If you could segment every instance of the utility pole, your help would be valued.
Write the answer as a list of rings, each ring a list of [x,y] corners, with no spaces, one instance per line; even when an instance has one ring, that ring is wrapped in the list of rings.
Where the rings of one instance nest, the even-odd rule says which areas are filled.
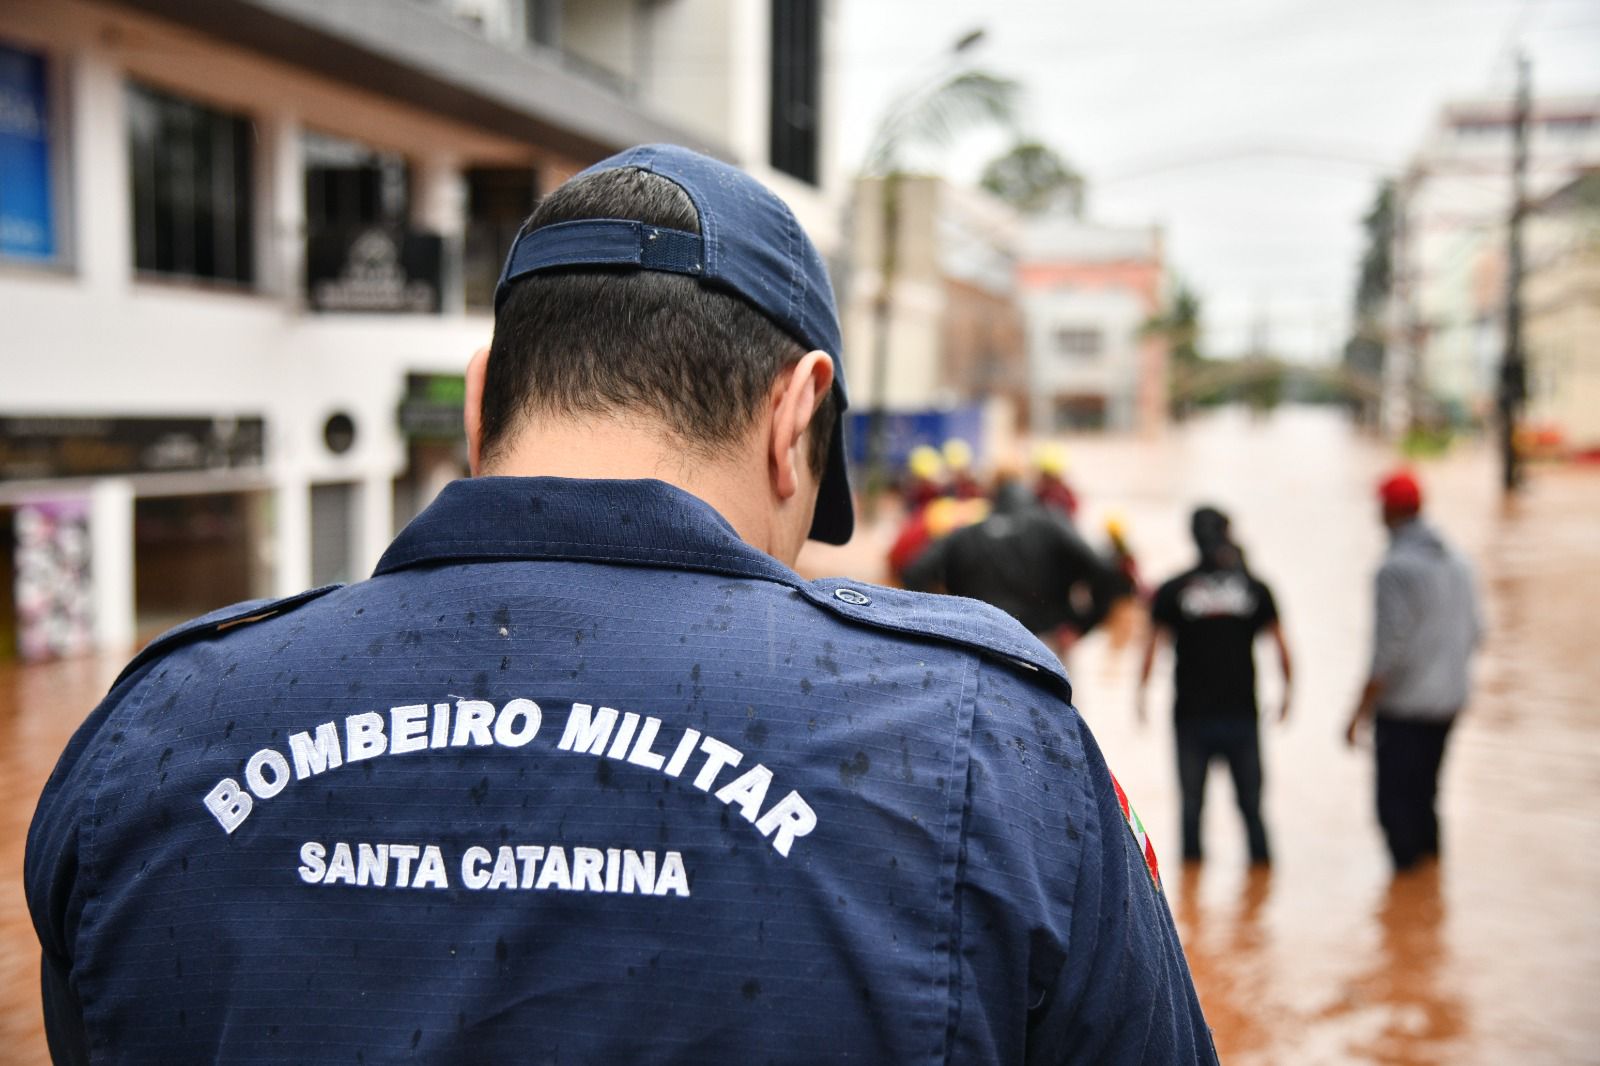
[[[1526,180],[1530,99],[1530,66],[1526,54],[1519,53],[1517,59],[1517,84],[1513,123],[1512,201],[1508,227],[1505,341],[1498,396],[1503,491],[1510,494],[1519,487],[1521,475],[1516,436],[1521,407],[1526,394],[1526,364],[1522,341],[1523,224],[1526,212]]]
[[[1403,437],[1416,431],[1424,425],[1428,414],[1422,344],[1423,332],[1416,301],[1416,278],[1418,271],[1412,260],[1411,220],[1412,200],[1426,177],[1426,171],[1417,168],[1399,177],[1394,183],[1390,297],[1387,309],[1387,346],[1380,378],[1382,383],[1381,415],[1384,429],[1394,437]]]
[[[887,397],[890,384],[890,362],[894,288],[897,272],[900,235],[900,188],[903,176],[897,167],[882,175],[880,195],[881,235],[882,244],[879,262],[879,290],[873,302],[873,331],[874,345],[872,382],[865,454],[866,485],[865,502],[867,519],[876,518],[877,501],[890,480],[886,462],[888,417]]]

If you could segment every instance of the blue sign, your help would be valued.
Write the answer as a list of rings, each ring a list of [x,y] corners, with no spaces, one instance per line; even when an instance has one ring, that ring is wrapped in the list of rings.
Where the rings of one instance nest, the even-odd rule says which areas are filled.
[[[0,256],[51,260],[56,254],[53,210],[47,96],[46,63],[41,55],[0,44]]]
[[[884,459],[891,469],[903,469],[912,449],[920,445],[928,445],[938,448],[951,438],[966,440],[979,460],[984,436],[981,404],[972,405],[946,410],[925,410],[889,413],[885,415],[884,435],[885,439]],[[850,462],[857,467],[864,465],[873,416],[870,411],[851,411],[847,431],[847,449]]]

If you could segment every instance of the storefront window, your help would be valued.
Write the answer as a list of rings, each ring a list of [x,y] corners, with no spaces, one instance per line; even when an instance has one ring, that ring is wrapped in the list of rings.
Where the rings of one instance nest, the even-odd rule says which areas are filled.
[[[770,159],[773,168],[815,185],[819,179],[819,133],[820,121],[822,4],[817,0],[773,0],[771,35]]]
[[[252,128],[248,118],[214,109],[140,85],[128,85],[128,110],[135,232],[135,265],[140,272],[249,284],[254,278],[252,171]]]

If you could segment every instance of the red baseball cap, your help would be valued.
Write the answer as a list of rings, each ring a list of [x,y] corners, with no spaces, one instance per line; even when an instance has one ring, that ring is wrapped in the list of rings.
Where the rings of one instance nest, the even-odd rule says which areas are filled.
[[[1390,474],[1381,481],[1378,487],[1378,496],[1386,508],[1399,511],[1419,511],[1422,503],[1422,495],[1419,483],[1410,471],[1400,470]]]

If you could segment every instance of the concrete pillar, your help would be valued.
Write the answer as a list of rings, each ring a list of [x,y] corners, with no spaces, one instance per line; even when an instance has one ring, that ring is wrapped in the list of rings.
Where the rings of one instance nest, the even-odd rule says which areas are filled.
[[[381,474],[364,477],[358,489],[358,513],[355,517],[355,557],[353,581],[369,576],[391,540],[394,518],[392,480],[388,477]]]
[[[71,208],[74,213],[75,267],[85,286],[98,297],[119,294],[128,288],[134,264],[127,121],[122,71],[111,57],[94,46],[79,52],[70,66]]]
[[[766,167],[769,161],[771,83],[770,78],[771,4],[735,3],[727,9],[729,39],[727,45],[731,53],[729,76],[724,88],[729,94],[728,128],[725,135],[740,161],[749,166]]]
[[[290,306],[302,306],[304,301],[305,242],[306,238],[303,127],[297,116],[290,112],[274,112],[257,119],[264,156],[258,165],[256,186],[261,205],[257,213],[257,226],[261,239],[261,277],[264,289],[286,299]]]
[[[413,172],[412,222],[419,228],[444,237],[444,248],[442,278],[442,312],[447,315],[464,314],[465,298],[462,274],[462,261],[467,218],[467,189],[459,161],[449,155],[433,155],[420,160]]]
[[[122,650],[130,648],[136,640],[134,589],[134,490],[129,480],[108,478],[97,481],[90,492],[89,514],[91,593],[95,645],[103,649]]]
[[[274,484],[274,595],[279,597],[293,595],[309,587],[311,583],[311,538],[310,483],[305,477],[282,476]]]

